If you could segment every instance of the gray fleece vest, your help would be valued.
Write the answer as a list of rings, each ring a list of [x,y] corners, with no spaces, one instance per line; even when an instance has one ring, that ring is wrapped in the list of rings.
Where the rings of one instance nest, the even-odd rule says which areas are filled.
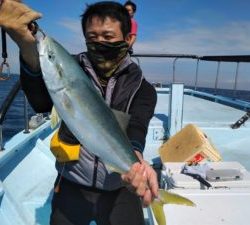
[[[98,91],[104,96],[106,103],[112,108],[128,113],[134,97],[140,87],[143,77],[140,69],[131,59],[129,55],[125,58],[112,78],[110,78],[105,93],[103,91],[94,70],[85,53],[77,55],[77,59],[84,70],[90,77]],[[75,162],[62,163],[56,162],[56,167],[59,173],[65,178],[76,183],[95,188],[106,190],[114,190],[123,186],[120,176],[118,173],[108,171],[105,166],[99,158],[85,150],[83,147],[81,147],[79,160]],[[68,129],[64,123],[62,124],[60,129]]]

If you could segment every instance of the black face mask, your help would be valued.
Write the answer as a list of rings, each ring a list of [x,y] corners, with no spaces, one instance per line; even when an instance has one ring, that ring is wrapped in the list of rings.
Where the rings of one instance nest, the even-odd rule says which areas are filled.
[[[111,77],[114,72],[118,67],[123,58],[126,56],[129,47],[127,42],[123,41],[119,41],[117,42],[88,42],[86,43],[88,51],[87,53],[90,60],[93,65],[98,72],[98,75],[102,77],[107,78]]]

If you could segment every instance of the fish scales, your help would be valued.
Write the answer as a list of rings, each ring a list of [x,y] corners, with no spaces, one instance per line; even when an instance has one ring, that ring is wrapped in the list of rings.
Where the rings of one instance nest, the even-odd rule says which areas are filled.
[[[107,105],[90,80],[74,58],[58,43],[48,36],[39,42],[39,57],[44,80],[55,107],[59,115],[64,121],[75,136],[84,147],[89,151],[101,158],[104,163],[118,172],[123,173],[128,171],[132,164],[138,161],[136,156],[128,139],[125,134],[121,129],[116,119],[111,110]]]

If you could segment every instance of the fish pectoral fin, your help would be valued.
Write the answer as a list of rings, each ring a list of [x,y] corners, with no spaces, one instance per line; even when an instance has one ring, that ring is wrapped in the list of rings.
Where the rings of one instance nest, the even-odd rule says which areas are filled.
[[[65,91],[64,93],[63,91],[62,98],[62,102],[61,102],[63,106],[63,108],[69,112],[71,116],[74,116],[75,113],[74,108],[72,103],[72,99],[69,95],[69,93]]]
[[[51,116],[51,127],[52,129],[56,127],[59,123],[61,119],[60,118],[60,117],[57,112],[54,106],[52,107]]]
[[[166,225],[166,220],[163,208],[163,203],[157,199],[153,201],[150,205],[151,208],[153,212],[155,218],[158,224],[159,225]]]
[[[186,198],[175,193],[171,193],[165,190],[160,189],[159,192],[159,197],[158,197],[163,204],[174,204],[190,206],[195,206],[195,203],[194,203],[190,200]]]

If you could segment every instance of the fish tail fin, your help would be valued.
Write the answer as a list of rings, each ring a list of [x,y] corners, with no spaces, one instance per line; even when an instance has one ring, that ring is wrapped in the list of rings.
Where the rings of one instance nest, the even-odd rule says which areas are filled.
[[[157,199],[153,201],[150,206],[153,212],[155,218],[158,224],[159,225],[166,225],[166,219],[163,209],[163,203]]]
[[[160,189],[159,192],[159,197],[158,197],[160,201],[164,204],[174,204],[190,206],[195,206],[195,203],[194,203],[190,200],[187,198],[182,196],[175,193],[172,193],[165,190]]]
[[[152,202],[150,206],[151,206],[153,213],[158,224],[159,225],[166,225],[166,221],[165,214],[163,210],[164,203],[165,204],[174,204],[190,206],[195,206],[195,203],[194,203],[190,200],[189,199],[174,193],[171,193],[165,190],[160,189],[158,198],[157,198]]]
[[[60,121],[60,118],[54,106],[52,107],[51,116],[51,127],[52,129],[56,127]]]

